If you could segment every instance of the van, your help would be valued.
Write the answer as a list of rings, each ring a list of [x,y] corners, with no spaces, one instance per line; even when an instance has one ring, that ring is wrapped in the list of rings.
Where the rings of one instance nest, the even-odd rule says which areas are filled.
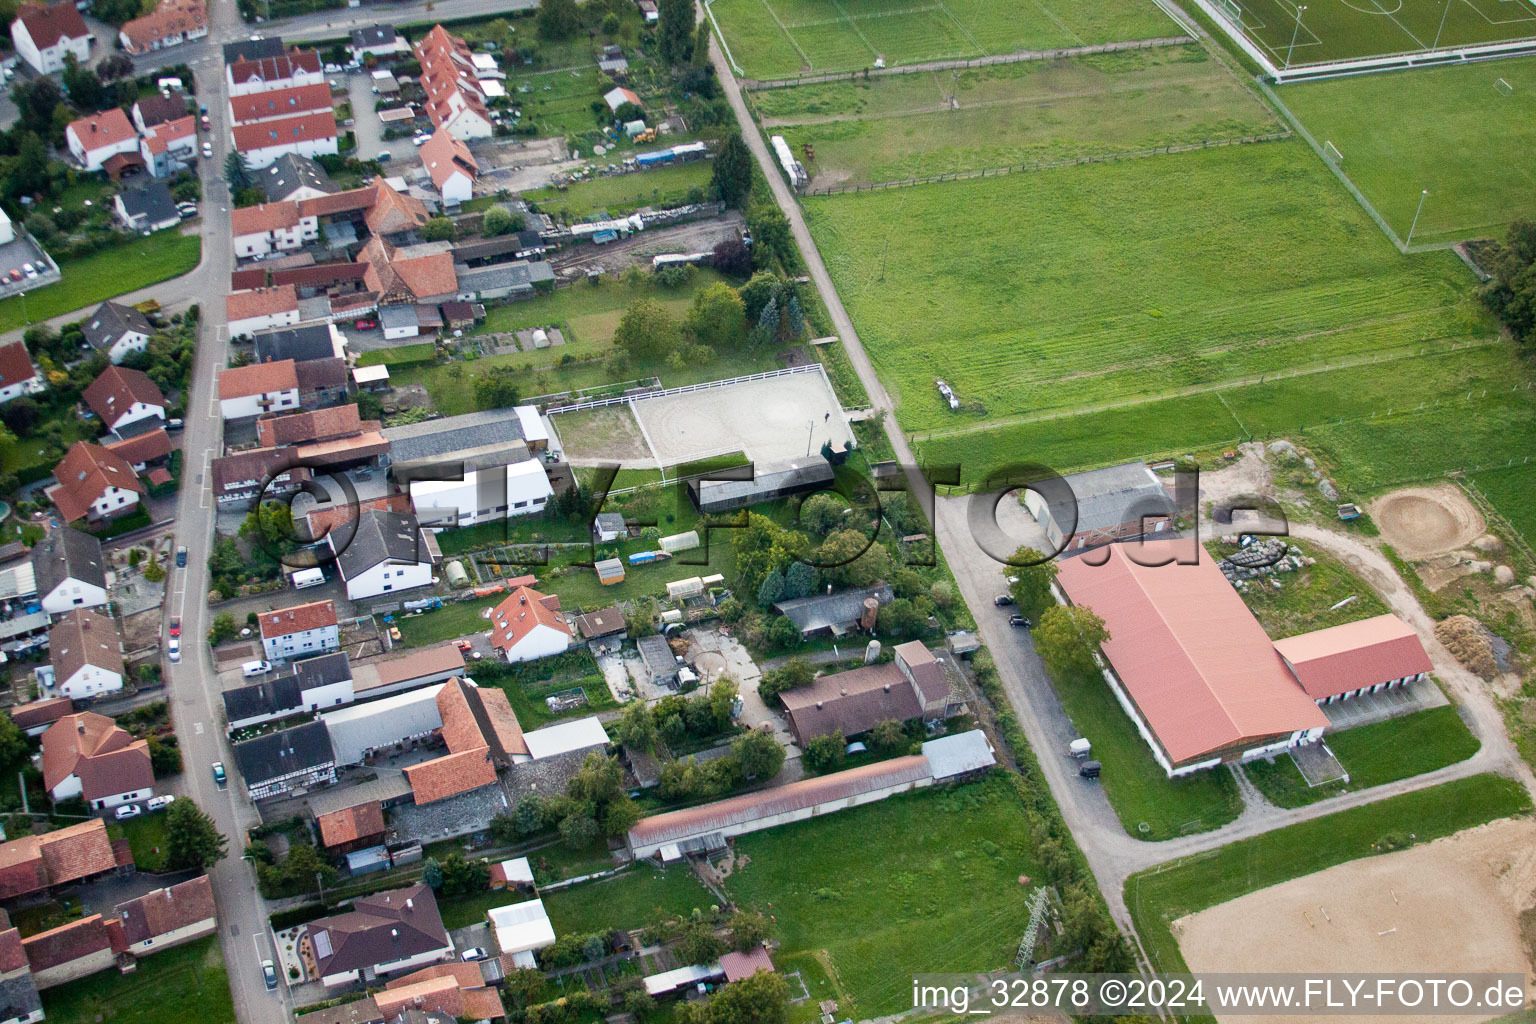
[[[263,675],[271,669],[271,663],[265,660],[256,660],[242,664],[242,672],[245,677],[254,677]]]
[[[319,568],[310,568],[296,571],[292,575],[292,581],[295,589],[303,589],[325,583],[324,571]]]
[[[386,150],[384,151],[380,151],[375,157],[375,161],[381,164],[390,162],[392,159],[392,154]]]

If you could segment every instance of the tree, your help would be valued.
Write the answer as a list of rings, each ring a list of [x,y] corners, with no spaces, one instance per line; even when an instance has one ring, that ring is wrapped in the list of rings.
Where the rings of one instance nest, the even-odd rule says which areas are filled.
[[[483,410],[507,408],[518,404],[518,390],[515,377],[510,373],[498,368],[485,373],[474,375],[474,399],[477,408]]]
[[[922,632],[927,623],[928,616],[931,612],[931,604],[927,598],[896,598],[880,608],[878,613],[877,628],[884,633],[911,635]]]
[[[1083,676],[1095,671],[1094,651],[1110,638],[1102,619],[1086,606],[1069,607],[1054,605],[1042,613],[1033,632],[1035,649],[1052,673],[1058,676]]]
[[[14,766],[25,761],[30,756],[30,744],[23,730],[11,719],[10,715],[0,716],[0,766]]]
[[[18,200],[22,197],[52,192],[52,183],[50,163],[45,143],[37,134],[23,130],[17,130],[17,156],[10,162],[5,191],[8,198]]]
[[[902,722],[893,718],[888,718],[877,723],[870,731],[869,737],[873,745],[877,748],[884,751],[893,751],[908,744],[908,739],[905,728]]]
[[[684,929],[676,948],[676,954],[680,963],[693,964],[709,963],[728,950],[727,944],[715,934],[714,927],[707,921],[701,919],[690,922]]]
[[[428,219],[419,231],[426,241],[453,241],[457,236],[457,228],[453,221],[446,217],[439,216]]]
[[[738,761],[744,778],[762,781],[773,778],[779,771],[786,756],[784,748],[769,733],[754,729],[740,736],[732,745],[732,752]]]
[[[840,730],[813,737],[805,746],[802,759],[806,767],[812,771],[820,773],[835,770],[841,766],[845,758],[846,741]]]
[[[750,977],[725,985],[706,1001],[683,1004],[679,1019],[683,1024],[785,1024],[788,1018],[789,984],[777,973],[760,969]]]
[[[785,585],[782,599],[795,599],[808,596],[815,587],[816,579],[815,569],[807,563],[798,560],[791,563],[785,575]]]
[[[693,0],[660,0],[658,7],[658,23],[656,37],[658,52],[662,59],[674,66],[688,63],[692,54],[695,24],[695,13]]]
[[[0,418],[8,429],[21,438],[28,436],[37,423],[41,415],[36,402],[29,397],[21,396],[0,406]]]
[[[757,323],[768,303],[774,299],[782,285],[780,279],[770,271],[758,271],[737,291],[744,303],[744,315],[749,322]]]
[[[1506,326],[1522,348],[1536,345],[1536,221],[1522,218],[1510,224],[1505,242],[1493,245],[1491,255],[1483,261],[1492,278],[1481,291],[1484,303]]]
[[[442,895],[450,897],[482,892],[489,888],[489,869],[481,860],[467,860],[460,851],[455,850],[449,853],[440,863],[441,882],[438,888]]]
[[[152,771],[156,779],[181,773],[183,766],[178,739],[173,735],[163,739],[151,733],[147,740],[147,747],[151,759]],[[152,668],[156,666],[142,666]]]
[[[100,110],[104,105],[104,92],[102,84],[96,72],[88,65],[82,65],[72,53],[66,53],[61,77],[71,102],[77,109],[88,112]]]
[[[816,678],[816,669],[803,657],[796,656],[791,658],[782,666],[764,673],[759,683],[758,694],[765,703],[770,703],[773,697],[786,690],[800,688],[811,685]]]
[[[697,292],[684,321],[684,326],[696,341],[710,346],[718,351],[739,343],[744,337],[746,326],[745,305],[736,290],[723,282],[714,282]]]
[[[776,567],[765,576],[758,590],[757,596],[759,604],[766,606],[770,606],[782,598],[785,581],[783,575]]]
[[[581,17],[574,0],[545,0],[540,4],[538,18],[538,32],[543,38],[551,40],[563,40],[575,35],[581,24]]]
[[[733,237],[723,240],[715,246],[711,256],[711,265],[717,270],[731,277],[744,278],[751,274],[752,268],[751,251],[741,239]]]
[[[220,860],[225,854],[227,839],[218,830],[212,819],[188,797],[177,797],[166,812],[164,827],[167,851],[167,867],[172,870],[205,869]]]
[[[209,642],[211,646],[217,646],[238,636],[240,628],[233,614],[229,612],[222,612],[215,616],[209,634]]]
[[[112,81],[132,75],[135,69],[132,59],[123,53],[113,53],[99,62],[96,68],[97,74],[102,81]]]
[[[766,916],[759,912],[737,910],[730,918],[731,942],[733,948],[739,952],[746,952],[760,945],[768,938],[770,931],[770,923]]]
[[[232,193],[254,186],[248,169],[241,154],[237,151],[232,150],[226,157],[224,168],[226,180]]]
[[[602,831],[596,820],[592,816],[584,814],[570,814],[560,822],[558,830],[562,839],[573,846],[582,847],[594,845],[602,835]]]
[[[1050,590],[1057,573],[1055,563],[1046,560],[1040,552],[1028,546],[1022,546],[1015,552],[1014,561],[1020,563],[1031,563],[1012,566],[1006,571],[1014,578],[1009,585],[1009,591],[1020,613],[1034,620],[1038,620],[1044,612],[1056,604]]]
[[[653,299],[643,298],[630,305],[623,315],[613,337],[614,346],[633,358],[646,360],[663,359],[677,349],[681,339],[679,325],[667,310]]]
[[[818,549],[813,560],[817,565],[824,580],[835,585],[850,587],[864,587],[887,577],[892,570],[892,560],[886,548],[857,530],[847,529],[834,532]]]
[[[812,495],[802,503],[799,515],[800,522],[815,534],[825,536],[842,524],[848,505],[830,492],[821,492]]]
[[[166,577],[166,570],[156,558],[151,557],[148,562],[144,564],[143,573],[145,580],[151,583],[158,583],[164,581]]]
[[[638,1020],[648,1019],[656,1008],[656,1000],[642,988],[637,988],[631,990],[624,995],[621,1008]]]
[[[752,206],[748,212],[748,225],[753,241],[754,262],[758,267],[769,268],[778,265],[786,267],[791,266],[796,262],[795,248],[787,218],[776,206],[765,203]]]
[[[523,230],[526,225],[526,219],[523,214],[514,212],[504,206],[494,205],[487,210],[482,219],[482,233],[487,236],[499,236]]]
[[[435,891],[440,890],[444,882],[444,873],[441,864],[436,857],[428,857],[424,863],[423,870],[423,882]]]
[[[21,124],[30,131],[45,138],[55,138],[56,113],[64,102],[63,90],[52,78],[42,77],[30,83],[20,81],[12,88],[12,96],[19,110]]]
[[[619,742],[632,749],[648,753],[654,749],[657,734],[655,721],[649,706],[643,701],[635,701],[625,707],[620,719],[612,726]]]
[[[739,132],[732,132],[724,141],[714,161],[711,181],[711,185],[722,202],[732,208],[742,208],[752,190],[753,158],[750,150]],[[758,244],[754,233],[754,245]]]

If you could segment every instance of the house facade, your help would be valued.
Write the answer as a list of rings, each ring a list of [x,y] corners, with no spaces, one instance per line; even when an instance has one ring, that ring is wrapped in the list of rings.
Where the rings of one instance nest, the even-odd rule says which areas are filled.
[[[90,712],[67,715],[53,724],[42,736],[41,757],[45,788],[55,802],[81,797],[92,810],[102,810],[147,799],[153,794],[154,778],[147,742],[135,739],[110,718]]]
[[[82,64],[89,64],[92,38],[76,6],[67,0],[49,4],[25,3],[20,6],[11,27],[11,34],[16,53],[40,76],[63,71],[66,55],[72,55]]]
[[[222,415],[225,420],[246,418],[298,409],[300,405],[298,380],[292,359],[274,362],[254,364],[219,371],[218,386]]]
[[[30,556],[39,599],[44,611],[55,616],[75,608],[104,606],[107,602],[105,561],[100,540],[84,532],[69,528],[57,528],[49,531],[32,549]]]
[[[339,646],[339,629],[334,602],[326,600],[260,613],[259,625],[265,656],[270,661],[286,660],[336,650]]]
[[[39,394],[46,390],[46,385],[40,372],[34,365],[23,343],[17,341],[0,346],[0,405],[22,396]]]
[[[45,493],[58,509],[65,522],[87,519],[95,524],[136,512],[140,500],[147,492],[130,465],[120,456],[101,446],[82,441],[72,446],[53,472],[58,483],[46,489]]]
[[[118,154],[138,154],[139,138],[127,116],[120,108],[113,107],[106,111],[85,116],[70,123],[65,130],[66,145],[72,156],[87,171],[101,171],[110,158]]]
[[[114,619],[83,606],[67,611],[49,630],[49,647],[54,673],[52,693],[78,700],[97,698],[122,690],[125,669],[120,636]]]
[[[133,307],[110,301],[103,303],[82,328],[87,341],[93,348],[106,354],[113,364],[119,364],[128,354],[146,351],[148,341],[154,330],[143,313]]]
[[[87,405],[110,431],[119,432],[133,424],[148,419],[166,420],[166,400],[156,384],[142,371],[111,364],[84,391],[82,397]]]

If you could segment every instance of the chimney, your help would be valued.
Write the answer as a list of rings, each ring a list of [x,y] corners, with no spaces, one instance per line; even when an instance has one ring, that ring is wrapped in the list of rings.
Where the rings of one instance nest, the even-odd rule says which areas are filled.
[[[398,940],[399,936],[398,929],[392,928],[390,933],[392,940]]]
[[[823,706],[823,702],[819,700],[816,704],[816,709],[821,710]]]
[[[80,735],[84,735],[86,732],[86,728],[82,720],[77,722],[77,730]]]
[[[405,904],[407,910],[413,909],[413,899],[407,897]]]
[[[848,694],[846,687],[840,688],[840,696],[846,697]]]

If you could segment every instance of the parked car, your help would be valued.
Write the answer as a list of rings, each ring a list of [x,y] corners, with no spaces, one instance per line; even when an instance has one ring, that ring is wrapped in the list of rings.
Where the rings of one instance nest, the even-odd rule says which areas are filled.
[[[20,282],[23,278],[22,271],[18,268],[13,268],[9,273],[10,279],[14,282]]]
[[[164,809],[174,802],[175,796],[168,794],[151,797],[146,804],[148,812],[156,812]]]
[[[172,418],[167,421],[166,428],[169,431],[178,431],[184,429],[184,420],[180,418]]]
[[[211,131],[211,120],[206,114],[201,117],[200,122],[201,129],[204,131]]]
[[[179,637],[181,632],[181,628],[179,616],[173,616],[170,621],[169,632],[169,637]]]
[[[27,279],[35,279],[38,275],[38,269],[30,263],[26,263],[23,267],[24,274]]]
[[[462,961],[466,962],[482,960],[486,958],[487,954],[486,948],[478,947],[473,947],[462,951],[460,955]]]
[[[1015,615],[1010,616],[1009,623],[1011,627],[1022,627],[1027,629],[1032,628],[1032,623],[1030,619],[1022,615]]]
[[[420,133],[413,137],[412,141],[414,146],[419,147],[423,145],[429,140],[431,136],[424,133]]]
[[[177,551],[176,558],[176,563],[177,567],[185,567],[187,564],[187,548],[184,546],[180,546]]]
[[[994,605],[999,607],[1010,606],[1014,604],[1014,599],[1011,594],[1005,594],[994,596]]]
[[[473,646],[471,642],[462,638],[455,641],[455,646],[462,652],[468,652],[472,650]]]
[[[204,158],[212,158],[213,154],[213,149],[210,141],[204,141],[202,148],[202,154]]]
[[[274,990],[277,986],[278,980],[274,965],[271,960],[262,960],[261,967],[264,980],[267,990]]]
[[[324,74],[336,74],[342,72],[342,68],[340,65],[333,63],[325,63],[323,67]]]
[[[174,663],[179,662],[181,654],[181,647],[179,637],[169,637],[167,651],[169,660]]]
[[[372,330],[377,328],[378,323],[375,319],[360,319],[354,322],[354,328],[358,330]]]
[[[250,678],[260,676],[270,671],[272,667],[271,663],[265,660],[254,660],[241,664],[242,672],[245,677]]]
[[[212,774],[215,782],[222,788],[227,782],[227,776],[222,761],[217,761],[212,764]]]
[[[117,807],[114,813],[115,818],[120,821],[130,819],[140,815],[144,812],[141,807],[135,804],[128,804]]]

